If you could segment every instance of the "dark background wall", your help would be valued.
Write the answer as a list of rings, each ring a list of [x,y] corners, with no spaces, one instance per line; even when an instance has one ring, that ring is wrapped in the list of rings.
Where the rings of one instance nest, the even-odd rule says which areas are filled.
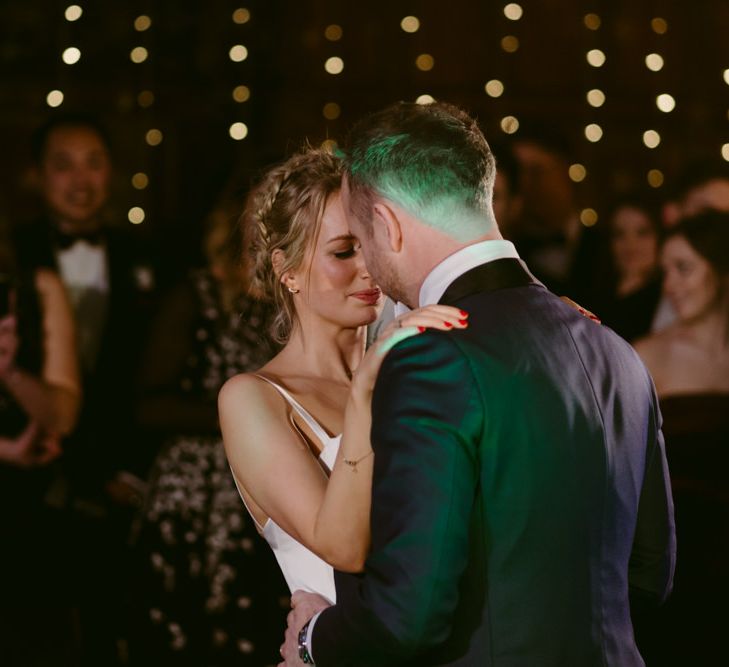
[[[132,206],[142,206],[146,216],[134,233],[180,244],[182,257],[195,255],[201,220],[224,190],[245,190],[261,169],[307,141],[339,140],[357,117],[399,99],[412,100],[425,93],[464,106],[478,116],[489,140],[502,139],[501,119],[512,114],[523,128],[535,123],[565,136],[574,160],[585,166],[588,176],[577,185],[580,203],[600,212],[614,192],[646,185],[648,170],[657,169],[664,175],[663,192],[682,163],[699,156],[720,157],[723,145],[729,143],[729,88],[723,72],[729,67],[729,3],[724,0],[542,0],[522,0],[522,18],[510,21],[504,13],[505,2],[450,0],[344,2],[332,0],[208,0],[204,2],[161,0],[78,1],[84,13],[77,21],[67,21],[63,13],[71,3],[48,0],[1,0],[0,9],[0,217],[16,223],[38,211],[29,174],[28,142],[32,130],[52,112],[45,98],[52,89],[64,92],[60,110],[90,110],[111,128],[116,169],[112,216],[123,225]],[[670,114],[659,111],[655,99],[661,92],[674,96],[677,105]],[[597,69],[586,62],[586,53],[595,47],[605,52],[606,63]],[[599,123],[604,133],[600,142],[590,143],[583,133],[588,123]],[[325,72],[324,63],[331,55],[343,58],[344,70],[336,75]],[[654,73],[644,65],[647,53],[660,53],[666,64]],[[229,127],[235,122],[245,122],[249,134],[238,142],[229,137]],[[585,100],[588,89],[603,90],[605,105],[595,109]],[[643,133],[650,128],[660,133],[661,143],[652,150],[643,145]],[[232,62],[228,50],[237,43],[246,46],[249,55],[243,62]],[[487,95],[483,85],[494,78],[505,84],[501,97]],[[72,45],[82,52],[77,64],[64,64],[61,53]],[[420,19],[418,32],[406,33],[399,24],[409,14]],[[231,91],[242,84],[251,90],[247,102],[235,102]],[[133,63],[129,52],[139,45],[149,50],[147,60]],[[434,66],[421,72],[415,60],[422,53],[432,55]],[[161,144],[150,147],[144,139],[149,129],[161,130]],[[149,177],[148,187],[136,190],[131,177],[140,171]],[[519,40],[516,51],[505,52],[501,40],[509,35]],[[324,33],[331,24],[341,27],[341,38],[333,42]],[[236,24],[232,14],[241,7],[249,11],[248,21]],[[152,19],[148,30],[135,30],[135,20],[142,15]],[[324,106],[338,104],[339,117],[325,119]],[[588,13],[600,18],[597,30],[585,25]],[[144,90],[152,93],[154,102],[139,97]]]

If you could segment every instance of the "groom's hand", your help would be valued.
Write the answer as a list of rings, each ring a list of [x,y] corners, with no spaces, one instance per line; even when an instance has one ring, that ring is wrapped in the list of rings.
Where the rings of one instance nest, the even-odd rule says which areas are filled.
[[[293,667],[304,664],[299,657],[298,636],[301,629],[314,615],[331,605],[328,600],[317,594],[295,591],[292,596],[291,601],[292,609],[287,618],[288,625],[285,635],[285,640],[280,650],[282,656],[284,660],[279,666]]]

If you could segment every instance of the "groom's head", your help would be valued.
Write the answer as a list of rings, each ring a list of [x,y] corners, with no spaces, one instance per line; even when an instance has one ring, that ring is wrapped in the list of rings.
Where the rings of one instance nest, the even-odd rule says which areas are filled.
[[[398,300],[413,301],[412,292],[433,266],[460,247],[498,234],[492,210],[492,197],[495,166],[493,155],[475,120],[456,107],[442,103],[427,104],[398,103],[364,119],[353,128],[344,156],[346,171],[343,192],[354,232],[360,237],[370,271],[385,291]]]

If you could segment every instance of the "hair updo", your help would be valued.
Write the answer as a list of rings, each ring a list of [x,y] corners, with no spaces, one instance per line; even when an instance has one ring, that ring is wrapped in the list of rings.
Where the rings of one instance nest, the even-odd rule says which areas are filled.
[[[282,345],[288,340],[296,318],[292,295],[282,283],[280,276],[301,266],[309,249],[316,243],[324,210],[329,197],[341,188],[342,169],[340,159],[327,150],[308,148],[268,171],[249,196],[243,215],[242,223],[246,231],[253,264],[253,287],[266,299],[274,303],[276,311],[271,328],[272,338]],[[272,263],[272,253],[278,249],[284,252],[285,259],[277,276]]]

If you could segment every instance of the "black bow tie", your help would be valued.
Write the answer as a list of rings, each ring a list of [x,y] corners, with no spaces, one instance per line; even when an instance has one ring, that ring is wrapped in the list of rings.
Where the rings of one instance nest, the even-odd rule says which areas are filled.
[[[59,249],[64,250],[69,248],[74,245],[77,241],[84,241],[93,246],[98,246],[103,242],[104,238],[103,233],[99,231],[74,234],[69,234],[56,230],[53,236],[54,243]]]

